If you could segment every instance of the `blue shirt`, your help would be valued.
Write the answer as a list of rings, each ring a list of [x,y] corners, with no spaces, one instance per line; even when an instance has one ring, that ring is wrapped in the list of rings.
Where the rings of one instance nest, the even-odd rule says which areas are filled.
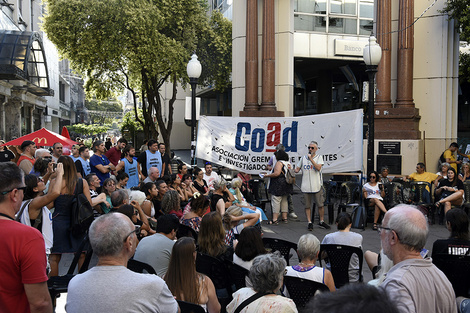
[[[127,183],[126,188],[129,189],[132,187],[138,186],[139,184],[139,177],[137,167],[137,161],[133,160],[132,163],[130,162],[125,158],[124,157],[121,161],[125,163],[124,171],[128,174],[129,178],[129,179]]]
[[[105,155],[97,156],[99,155],[94,154],[90,159],[90,164],[91,172],[96,174],[97,176],[100,180],[100,184],[102,187],[104,180],[105,180],[110,177],[109,171],[108,173],[103,173],[96,168],[97,165],[101,165],[105,166],[110,164],[110,162]]]

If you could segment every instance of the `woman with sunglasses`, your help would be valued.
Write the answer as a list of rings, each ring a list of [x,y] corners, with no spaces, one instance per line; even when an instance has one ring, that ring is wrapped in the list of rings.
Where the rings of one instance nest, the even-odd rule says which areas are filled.
[[[377,230],[377,222],[381,211],[386,214],[387,210],[383,203],[383,198],[385,195],[383,188],[383,186],[379,181],[379,176],[378,172],[374,171],[369,174],[368,178],[368,182],[364,185],[362,190],[364,199],[369,199],[369,206],[375,206],[374,217],[373,230]]]
[[[25,176],[25,182],[26,188],[24,191],[24,198],[19,212],[17,215],[17,221],[28,226],[31,226],[39,230],[42,234],[44,238],[46,251],[46,255],[49,257],[53,243],[52,216],[50,210],[53,206],[54,200],[60,195],[61,187],[64,173],[63,164],[59,163],[55,171],[56,177],[56,184],[51,188],[47,194],[44,194],[46,187],[44,180],[33,174],[29,174]]]

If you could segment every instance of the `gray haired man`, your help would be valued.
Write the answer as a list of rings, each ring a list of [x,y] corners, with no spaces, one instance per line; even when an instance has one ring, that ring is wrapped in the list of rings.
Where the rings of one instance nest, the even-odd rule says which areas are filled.
[[[385,280],[381,286],[396,303],[400,312],[406,312],[429,313],[433,312],[446,313],[457,312],[455,296],[453,288],[446,276],[433,264],[431,258],[423,258],[420,253],[426,242],[428,231],[428,225],[425,217],[416,207],[407,205],[397,205],[385,214],[382,225],[378,227],[384,254],[393,261],[394,265],[388,272]]]
[[[136,228],[128,217],[120,213],[108,213],[97,218],[90,227],[89,234],[90,242],[94,252],[98,257],[98,265],[87,271],[76,276],[69,282],[66,309],[68,313],[82,312],[179,312],[179,307],[164,281],[156,275],[135,273],[126,268],[127,262],[134,254],[138,242],[137,237],[140,228]]]

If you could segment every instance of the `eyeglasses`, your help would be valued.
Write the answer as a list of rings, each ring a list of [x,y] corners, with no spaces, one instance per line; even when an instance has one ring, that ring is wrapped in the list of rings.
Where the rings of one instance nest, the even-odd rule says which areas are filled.
[[[127,238],[134,233],[135,233],[137,237],[141,234],[141,227],[137,225],[136,225],[134,230],[129,233],[124,239],[123,242],[126,242]]]
[[[38,182],[43,182],[44,181],[43,177],[39,176],[38,178]]]
[[[16,187],[10,190],[6,191],[0,192],[1,195],[5,195],[9,193],[10,192],[11,192],[16,189],[19,190],[23,190],[23,193],[26,188],[26,186],[22,186],[24,187]]]
[[[315,147],[308,147],[309,150],[311,150],[315,149]]]
[[[381,233],[381,231],[384,230],[394,231],[396,233],[397,237],[398,238],[399,238],[398,233],[393,229],[386,227],[381,226],[377,226],[377,230],[380,235]]]
[[[375,175],[371,175],[371,176],[368,177],[370,178],[376,178],[376,176]]]

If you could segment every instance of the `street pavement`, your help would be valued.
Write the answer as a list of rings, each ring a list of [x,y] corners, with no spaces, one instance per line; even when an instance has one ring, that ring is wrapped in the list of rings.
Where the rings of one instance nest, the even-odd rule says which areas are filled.
[[[309,232],[307,229],[307,220],[304,211],[305,206],[304,202],[304,198],[298,186],[294,187],[293,202],[294,210],[298,217],[297,219],[289,219],[288,224],[280,223],[276,226],[263,224],[262,226],[264,237],[278,238],[297,243],[299,238],[304,234]],[[367,227],[364,230],[360,229],[351,229],[351,231],[361,234],[363,237],[363,252],[369,250],[375,252],[379,252],[381,247],[379,235],[377,231],[372,230],[372,223],[368,223]],[[445,239],[449,237],[449,233],[445,226],[436,224],[429,227],[429,233],[425,248],[429,250],[429,255],[431,255],[432,246],[434,241],[438,239]],[[330,230],[323,229],[318,226],[318,212],[315,212],[315,219],[312,234],[322,241],[326,234],[337,231],[336,226],[332,224]],[[74,256],[70,254],[63,256],[59,268],[60,275],[65,275]],[[58,298],[56,312],[65,312],[66,294],[62,294],[60,298]],[[189,150],[176,151],[176,153],[185,163],[190,163],[190,154]],[[364,281],[366,282],[372,279],[372,274],[364,259],[363,270]],[[297,259],[294,252],[289,265],[296,265]],[[271,208],[269,204],[266,204],[266,212],[269,219],[271,216]],[[90,267],[96,265],[97,261],[96,256],[93,256]],[[325,222],[328,222],[328,211],[325,206]],[[198,165],[203,166],[202,160],[199,160]]]

